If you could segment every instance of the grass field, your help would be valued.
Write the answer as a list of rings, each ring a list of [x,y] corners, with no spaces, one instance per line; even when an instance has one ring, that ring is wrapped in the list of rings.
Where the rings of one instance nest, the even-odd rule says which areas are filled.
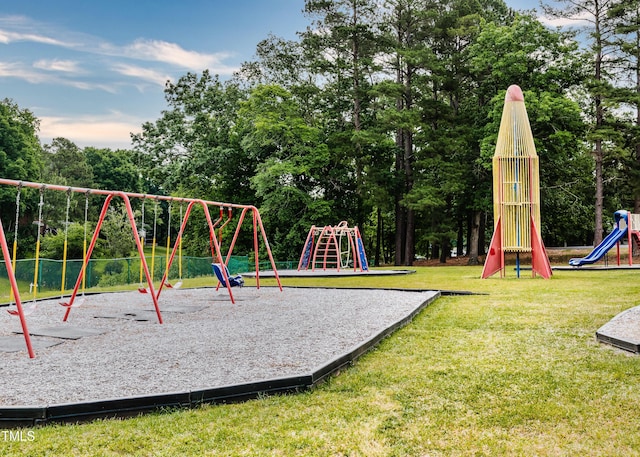
[[[126,420],[105,420],[86,424],[43,427],[24,431],[24,441],[0,441],[0,455],[57,456],[179,456],[524,456],[640,456],[640,358],[595,342],[595,331],[620,312],[638,304],[640,271],[560,271],[549,280],[511,277],[480,280],[480,267],[448,267],[444,268],[418,268],[416,274],[404,276],[316,279],[283,279],[284,286],[393,287],[475,291],[483,294],[441,297],[413,321],[345,371],[314,390],[293,395],[266,397],[238,404],[206,406],[193,410],[165,411]],[[210,285],[210,277],[184,285]],[[262,284],[273,284],[273,280],[263,280]]]

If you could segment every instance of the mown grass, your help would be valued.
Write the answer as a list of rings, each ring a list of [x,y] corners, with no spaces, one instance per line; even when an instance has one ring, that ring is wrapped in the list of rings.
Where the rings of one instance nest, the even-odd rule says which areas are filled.
[[[84,424],[36,428],[34,442],[0,442],[1,455],[37,455],[165,456],[188,455],[260,456],[640,456],[640,432],[637,417],[640,406],[640,358],[597,343],[593,333],[618,313],[636,305],[640,286],[638,271],[557,271],[551,280],[507,277],[481,280],[479,267],[448,267],[444,268],[418,268],[415,275],[389,277],[306,279],[282,278],[288,286],[395,287],[475,291],[485,295],[441,297],[408,325],[345,371],[312,391],[291,395],[266,397],[240,404],[208,406],[186,411],[165,411],[126,420],[107,420]],[[273,280],[262,280],[262,284],[273,284]]]

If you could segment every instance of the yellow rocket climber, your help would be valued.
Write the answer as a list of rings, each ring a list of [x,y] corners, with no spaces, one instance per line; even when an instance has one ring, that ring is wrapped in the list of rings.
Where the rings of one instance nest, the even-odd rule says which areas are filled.
[[[482,278],[486,278],[500,271],[503,278],[505,269],[505,253],[510,252],[516,253],[516,269],[519,278],[520,266],[520,253],[531,253],[531,259],[533,275],[538,273],[545,278],[551,277],[551,269],[540,233],[540,212],[539,163],[521,89],[515,84],[507,89],[502,117],[493,162],[494,232],[482,273]]]

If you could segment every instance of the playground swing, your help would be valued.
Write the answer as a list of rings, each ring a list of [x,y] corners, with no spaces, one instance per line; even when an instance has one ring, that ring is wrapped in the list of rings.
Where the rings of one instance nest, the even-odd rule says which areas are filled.
[[[66,207],[64,227],[63,255],[62,263],[61,284],[61,300],[64,296],[66,274],[68,243],[69,214],[71,199],[71,188],[69,188],[67,192]]]
[[[182,243],[184,228],[186,223],[183,219],[183,209],[184,199],[181,199],[180,204],[179,217],[180,215],[180,223],[176,240],[172,249],[170,236],[171,228],[171,216],[173,199],[169,199],[169,215],[167,225],[168,229],[167,234],[167,252],[165,268],[158,291],[158,297],[164,285],[165,286],[170,289],[177,289],[181,287],[183,283],[182,278]],[[178,281],[172,285],[168,282],[169,272],[176,254],[178,252]],[[186,214],[190,212],[189,206]]]
[[[19,184],[16,196],[16,210],[14,230],[14,237],[12,251],[12,268],[15,273],[17,259],[18,231],[18,229],[20,210],[21,186]],[[31,314],[36,310],[37,306],[35,300],[27,307],[23,307],[23,313],[25,316]],[[19,315],[19,313],[16,306],[16,308],[11,308],[7,310],[9,314],[17,316]],[[14,296],[13,289],[11,289],[10,294],[10,302],[13,302],[15,298]]]
[[[29,306],[23,308],[23,313],[25,316],[33,313],[37,308],[37,293],[39,270],[40,242],[41,240],[42,215],[44,203],[44,194],[45,186],[40,187],[40,194],[38,216],[38,220],[33,223],[37,223],[38,231],[36,241],[35,259],[34,268],[34,277],[33,281],[30,285],[30,291],[32,294],[32,300]],[[17,205],[16,210],[16,226],[14,234],[14,238],[13,267],[15,272],[15,262],[17,243],[17,225],[19,213],[20,193],[18,193],[16,200]],[[9,309],[8,312],[12,315],[19,315],[17,309]]]
[[[34,277],[33,281],[30,287],[33,297],[34,304],[37,298],[37,294],[39,274],[39,263],[40,249],[42,226],[44,225],[42,221],[42,215],[44,204],[44,195],[45,185],[40,188],[39,210],[38,211],[37,229],[36,250],[35,254]]]
[[[143,196],[141,212],[142,213],[141,218],[141,228],[139,231],[140,239],[140,243],[144,249],[146,232],[145,227],[145,204],[146,196],[147,195]],[[141,293],[148,293],[147,289],[143,284],[143,277],[144,273],[143,266],[143,261],[141,257],[140,261],[139,278],[139,286],[138,291]]]
[[[166,259],[165,266],[165,277],[168,278],[169,274],[169,254],[171,247],[171,220],[172,204],[172,200],[170,200],[168,208],[167,234],[166,254],[165,259]],[[178,288],[182,285],[181,280],[174,285],[172,285],[168,280],[165,282],[165,286],[170,289]]]
[[[213,242],[213,238],[215,235],[215,230],[218,225],[224,218],[224,207],[220,206],[218,218],[213,222],[211,226],[213,230],[210,233],[210,249],[213,257],[215,250]]]
[[[178,281],[174,284],[173,288],[179,288],[183,285],[182,276],[183,272],[182,265],[182,259],[183,233],[179,232],[178,253]],[[182,224],[183,214],[183,201],[181,201],[180,206],[180,224]]]
[[[156,237],[157,219],[158,199],[156,198],[154,202],[154,218],[153,225],[152,242],[151,265],[150,273],[151,275],[151,280],[153,283],[154,277],[155,263],[155,259]]]
[[[155,261],[155,255],[157,236],[157,220],[158,198],[154,199],[154,218],[153,222],[152,245],[150,273],[152,283],[154,279]],[[141,293],[148,293],[148,289],[144,287],[142,282],[143,274],[143,268],[141,260],[140,275],[140,285],[138,291]],[[141,233],[144,233],[144,201],[143,199],[142,214],[142,224],[143,228]],[[145,236],[141,235],[141,243],[144,247],[144,237]]]
[[[223,274],[222,269],[223,267],[229,282],[229,286],[233,287],[238,286],[242,287],[244,284],[244,280],[242,276],[238,274],[239,275],[232,276],[229,271],[227,266],[225,264],[213,263],[212,264],[213,271],[221,285],[226,288],[225,274]]]
[[[231,276],[227,266],[230,253],[225,260],[224,269],[225,269],[226,277],[229,278],[229,285],[232,287],[244,285],[244,280],[241,275]],[[218,291],[220,286],[226,287],[226,283],[219,263],[212,263],[212,268],[214,273],[218,280],[216,291]],[[222,247],[222,241],[223,229],[231,222],[233,214],[231,205],[227,210],[227,219],[218,229],[218,245],[221,250]],[[220,207],[220,218],[213,226],[217,225],[217,222],[224,218],[224,207]],[[212,245],[212,256],[214,251]]]
[[[218,229],[218,244],[221,245],[222,241],[222,239],[223,229],[231,222],[232,218],[232,207],[227,208],[227,219]],[[225,208],[221,208],[221,213],[223,213],[224,209]]]
[[[21,185],[19,185],[17,189],[16,198],[16,211],[14,229],[14,235],[12,251],[12,268],[15,273],[17,257],[17,248],[18,228],[20,209]],[[12,288],[10,291],[10,299],[9,297],[10,304],[14,299],[14,294]]]
[[[217,219],[213,222],[211,226],[210,237],[210,248],[212,257],[212,261],[215,259],[215,249],[213,239],[215,235],[216,237],[216,241],[219,236],[221,241],[222,232],[221,231],[226,223],[221,226],[217,236],[216,236],[216,229],[220,223],[224,220],[224,206],[220,206],[219,211],[219,215]],[[224,281],[219,281],[215,291],[219,289],[221,283],[224,284]],[[218,276],[218,272],[214,269],[214,273]],[[220,270],[219,274],[222,276],[222,272]],[[218,240],[218,246],[220,243]],[[214,264],[212,263],[212,269]]]
[[[83,268],[86,263],[87,255],[87,242],[88,220],[89,197],[90,191],[87,191],[85,195],[85,199],[83,237]],[[68,302],[60,302],[60,305],[67,307],[79,307],[85,302],[86,276],[86,272],[82,271],[82,295],[71,304]],[[67,242],[67,233],[65,232],[63,263],[63,277],[61,290],[62,294],[64,290],[66,258]],[[68,217],[68,213],[70,201],[68,197],[67,204],[67,216],[65,226],[65,231],[69,224]],[[69,190],[70,195],[71,190]]]

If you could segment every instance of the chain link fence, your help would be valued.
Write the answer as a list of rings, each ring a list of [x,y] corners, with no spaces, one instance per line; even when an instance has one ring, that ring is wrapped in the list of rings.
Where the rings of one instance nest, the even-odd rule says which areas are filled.
[[[90,259],[87,268],[85,282],[86,288],[136,284],[141,282],[146,283],[146,278],[141,268],[142,264],[139,257],[129,257],[113,259]],[[191,278],[212,275],[211,257],[197,257],[185,256],[181,259],[182,269],[182,275],[180,275],[180,263],[178,259],[174,260],[168,276],[170,281],[181,278]],[[39,259],[37,284],[39,290],[61,290],[62,280],[63,262],[59,260]],[[16,278],[20,283],[34,283],[35,259],[21,259],[16,262],[15,272]],[[66,264],[65,285],[64,290],[73,289],[82,266],[82,260],[67,260]],[[251,271],[255,265],[250,263],[247,256],[231,256],[228,265],[231,273],[236,274]],[[157,256],[152,260],[150,256],[146,258],[150,273],[153,262],[153,270],[152,275],[155,281],[159,281],[165,273],[167,256]],[[8,278],[5,264],[0,262],[0,277],[4,279]],[[271,269],[270,264],[266,263],[263,267]]]
[[[112,259],[90,259],[87,268],[85,283],[86,288],[115,286],[146,283],[146,278],[141,270],[141,262],[139,257],[128,257]],[[182,256],[182,275],[180,275],[179,259],[175,258],[168,276],[169,282],[175,281],[181,278],[185,279],[205,276],[213,276],[210,257],[202,257]],[[54,291],[61,290],[63,264],[61,260],[44,259],[39,259],[37,284],[39,291],[49,290]],[[35,259],[17,259],[15,270],[16,278],[20,284],[32,284],[34,280]],[[233,256],[229,259],[228,266],[231,274],[241,274],[255,271],[255,261],[247,256]],[[82,265],[82,260],[67,260],[66,264],[65,283],[64,289],[69,290],[73,289]],[[159,281],[165,273],[166,265],[166,256],[162,255],[153,258],[153,281]],[[297,261],[282,261],[276,263],[276,268],[280,270],[297,268]],[[259,263],[260,271],[272,270],[271,262],[263,261]],[[0,262],[0,278],[9,279],[4,262]],[[151,256],[146,256],[147,264],[151,273],[152,260]]]

